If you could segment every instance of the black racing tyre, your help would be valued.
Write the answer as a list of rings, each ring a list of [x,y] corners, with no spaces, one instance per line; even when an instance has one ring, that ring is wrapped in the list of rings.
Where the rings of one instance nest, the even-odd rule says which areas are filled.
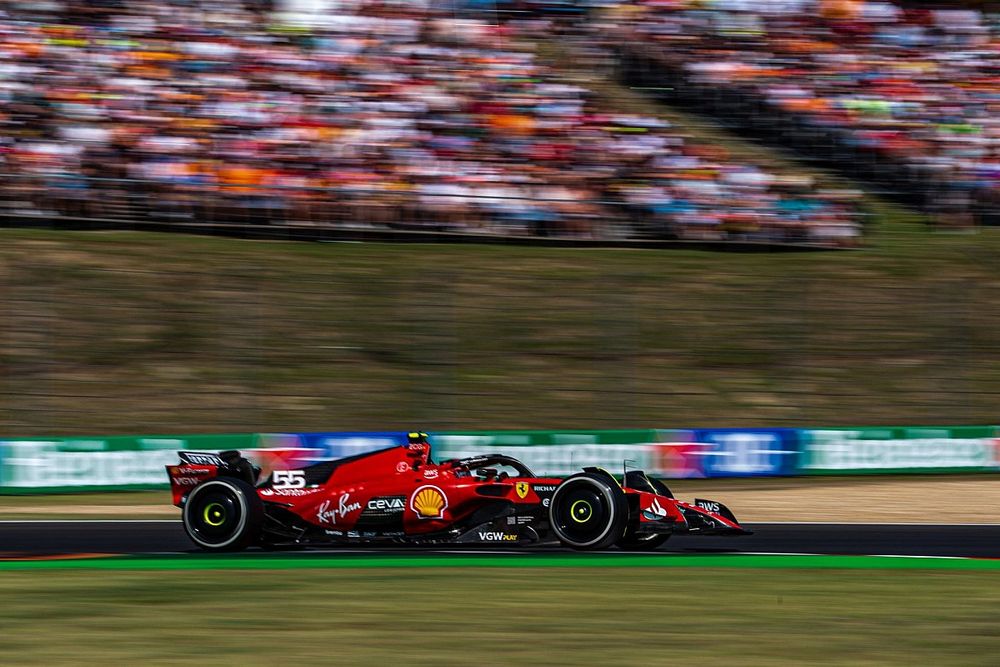
[[[657,549],[671,537],[670,533],[648,534],[639,535],[631,534],[628,530],[626,533],[616,544],[620,549],[628,551],[652,551]]]
[[[239,551],[259,541],[263,516],[263,504],[253,487],[241,480],[233,478],[213,478],[194,488],[186,499],[182,513],[183,526],[191,540],[206,551]]]
[[[563,544],[579,550],[594,550],[608,548],[620,540],[626,529],[628,518],[628,504],[623,491],[614,480],[602,475],[587,473],[583,473],[567,478],[557,487],[551,499],[549,511],[550,524],[554,533]]]

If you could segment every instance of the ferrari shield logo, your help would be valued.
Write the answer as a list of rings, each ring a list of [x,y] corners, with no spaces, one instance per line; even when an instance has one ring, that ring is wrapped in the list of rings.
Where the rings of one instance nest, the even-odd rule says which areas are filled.
[[[515,489],[517,494],[519,498],[524,499],[527,495],[529,490],[529,486],[527,482],[517,482],[515,485]]]

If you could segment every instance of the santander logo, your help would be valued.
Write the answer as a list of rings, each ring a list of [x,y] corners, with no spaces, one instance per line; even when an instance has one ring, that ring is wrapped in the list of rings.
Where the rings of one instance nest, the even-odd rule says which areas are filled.
[[[658,501],[658,499],[654,498],[651,504],[644,510],[656,516],[661,518],[666,517],[667,511]]]

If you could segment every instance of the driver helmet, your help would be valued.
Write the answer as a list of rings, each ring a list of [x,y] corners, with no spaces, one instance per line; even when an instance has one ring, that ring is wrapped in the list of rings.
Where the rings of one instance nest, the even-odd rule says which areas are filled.
[[[428,437],[427,433],[421,432],[409,432],[407,438],[408,444],[428,444]]]

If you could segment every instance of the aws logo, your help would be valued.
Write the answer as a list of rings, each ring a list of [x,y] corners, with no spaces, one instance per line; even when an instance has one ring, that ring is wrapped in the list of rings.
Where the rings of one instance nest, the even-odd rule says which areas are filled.
[[[415,490],[410,499],[410,507],[417,515],[420,519],[442,519],[448,506],[447,498],[441,489],[432,485],[426,485],[420,487]]]

